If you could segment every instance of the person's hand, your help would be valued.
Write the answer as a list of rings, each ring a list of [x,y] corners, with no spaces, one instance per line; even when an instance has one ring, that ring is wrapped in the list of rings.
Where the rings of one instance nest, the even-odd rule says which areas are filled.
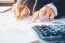
[[[13,11],[17,18],[17,19],[21,19],[25,18],[28,14],[28,10],[26,5],[24,6],[20,3],[15,3],[13,6]]]
[[[47,6],[44,7],[39,10],[40,11],[34,12],[32,19],[33,17],[33,19],[31,20],[36,21],[36,19],[39,19],[41,21],[49,21],[54,19],[56,15],[53,9]]]

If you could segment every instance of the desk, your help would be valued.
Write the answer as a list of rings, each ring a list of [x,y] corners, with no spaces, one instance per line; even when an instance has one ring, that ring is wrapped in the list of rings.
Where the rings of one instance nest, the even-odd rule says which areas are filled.
[[[16,20],[15,16],[11,13],[10,12],[6,12],[4,13],[0,13],[0,43],[32,43],[30,42],[34,43],[38,43],[36,42],[32,42],[35,41],[39,40],[40,42],[41,43],[48,43],[46,42],[41,40],[33,30],[31,27],[32,27],[32,24],[30,22],[32,21],[28,21],[31,19],[23,21]]]

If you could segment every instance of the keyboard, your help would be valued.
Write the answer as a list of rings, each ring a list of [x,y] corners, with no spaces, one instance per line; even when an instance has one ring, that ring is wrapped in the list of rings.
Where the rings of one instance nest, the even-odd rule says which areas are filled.
[[[65,40],[65,25],[61,25],[55,24],[57,25],[36,25],[32,27],[37,34],[42,40],[49,41],[56,41],[57,42],[58,41]]]

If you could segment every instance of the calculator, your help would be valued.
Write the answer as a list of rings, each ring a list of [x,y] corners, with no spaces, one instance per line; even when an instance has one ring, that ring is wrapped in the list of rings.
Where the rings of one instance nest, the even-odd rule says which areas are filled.
[[[54,25],[50,24],[52,25],[35,25],[32,27],[34,31],[35,31],[40,38],[41,39],[47,41],[56,41],[57,42],[58,41],[65,40],[65,25],[61,23],[60,24],[58,23],[57,25],[57,22],[54,22]]]

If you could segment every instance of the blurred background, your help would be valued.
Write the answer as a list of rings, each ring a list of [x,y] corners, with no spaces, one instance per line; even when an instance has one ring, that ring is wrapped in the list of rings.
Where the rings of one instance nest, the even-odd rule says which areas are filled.
[[[16,1],[17,0],[0,0],[0,6],[9,6],[13,5]]]

